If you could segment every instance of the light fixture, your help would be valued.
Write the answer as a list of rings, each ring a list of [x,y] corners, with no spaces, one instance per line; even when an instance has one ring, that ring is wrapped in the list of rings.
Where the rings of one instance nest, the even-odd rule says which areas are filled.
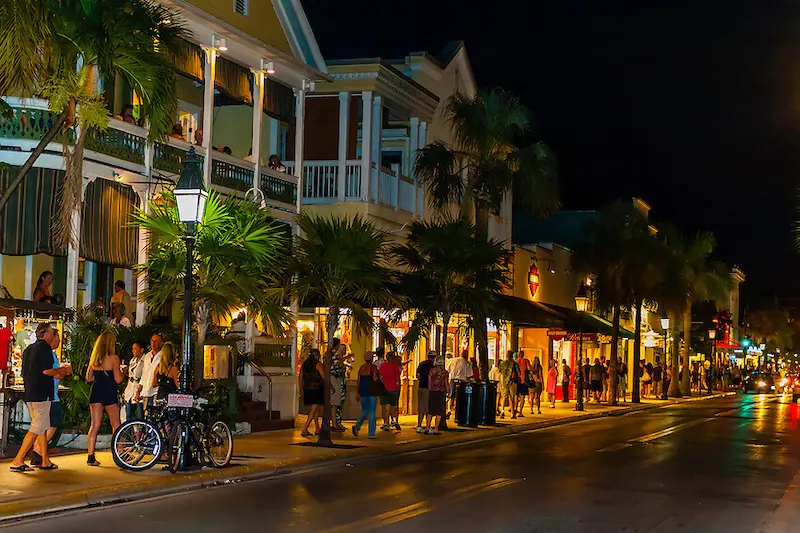
[[[173,191],[175,195],[180,222],[191,224],[191,228],[202,221],[207,195],[204,185],[200,163],[193,146],[191,147],[184,161],[181,175]]]
[[[579,312],[586,312],[588,308],[589,298],[587,289],[586,285],[582,283],[579,288],[577,293],[575,297],[576,310]]]
[[[661,326],[664,331],[668,331],[670,324],[670,320],[669,318],[666,314],[661,317],[660,322]]]
[[[218,36],[217,34],[212,34],[212,48],[222,51],[228,51],[226,38]]]
[[[708,337],[710,340],[714,340],[716,337],[716,329],[709,329],[708,332]]]
[[[275,69],[274,62],[266,60],[262,58],[261,62],[262,64],[262,68],[266,73],[270,75],[275,74]]]
[[[549,261],[549,273],[552,274],[556,274],[556,271],[555,264],[553,261]]]
[[[117,182],[122,182],[123,180],[123,176],[120,174],[116,172],[112,172],[113,179]]]

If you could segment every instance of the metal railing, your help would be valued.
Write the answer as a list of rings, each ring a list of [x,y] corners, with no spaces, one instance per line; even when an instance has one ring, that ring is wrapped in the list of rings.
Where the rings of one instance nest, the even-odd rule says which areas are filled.
[[[268,400],[267,404],[268,416],[268,421],[272,421],[273,392],[273,386],[272,375],[263,370],[263,369],[250,359],[247,359],[248,362],[253,369],[258,373],[266,378],[268,383]]]
[[[147,132],[142,128],[130,125],[118,120],[109,120],[108,128],[104,131],[91,130],[86,137],[86,149],[137,164],[143,165],[145,161],[145,148],[147,144]]]
[[[169,138],[167,142],[155,142],[153,148],[153,168],[178,175],[182,169],[184,160],[192,145],[183,141]],[[204,148],[200,146],[195,146],[201,166],[204,160]]]
[[[253,187],[253,181],[255,172],[253,164],[221,153],[214,153],[212,156],[211,183],[232,189],[242,191],[246,191]]]

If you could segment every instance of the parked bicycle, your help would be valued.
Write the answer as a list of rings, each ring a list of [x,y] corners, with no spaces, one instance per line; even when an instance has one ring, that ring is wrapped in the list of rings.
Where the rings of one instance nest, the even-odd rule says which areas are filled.
[[[112,437],[112,455],[117,466],[125,470],[142,471],[149,469],[161,460],[166,460],[168,468],[172,473],[194,464],[222,468],[229,464],[233,450],[232,434],[226,423],[212,418],[206,399],[190,394],[169,394],[163,408],[152,410],[146,420],[136,421],[127,421],[119,427]]]

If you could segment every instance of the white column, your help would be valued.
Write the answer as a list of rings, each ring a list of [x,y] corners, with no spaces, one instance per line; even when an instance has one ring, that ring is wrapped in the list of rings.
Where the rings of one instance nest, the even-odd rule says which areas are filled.
[[[371,151],[372,131],[372,104],[373,96],[371,91],[364,91],[362,94],[362,133],[361,138],[362,142],[361,159],[361,197],[362,201],[367,201],[371,200],[370,186],[371,182],[372,150]]]
[[[372,128],[371,132],[372,136],[371,145],[372,153],[371,158],[372,162],[375,167],[372,171],[376,185],[376,203],[380,204],[381,196],[381,176],[380,172],[381,164],[382,119],[383,118],[382,97],[376,94],[373,99]]]
[[[210,188],[211,179],[212,157],[213,112],[214,102],[215,67],[217,51],[213,48],[205,48],[206,60],[204,70],[203,115],[203,146],[206,151],[206,157],[204,158],[203,175],[206,188]]]
[[[417,215],[421,218],[424,218],[425,214],[425,189],[423,185],[418,184],[417,186],[419,190],[418,195]],[[427,122],[423,121],[419,125],[418,149],[425,147],[427,143]]]
[[[147,302],[142,297],[148,286],[147,273],[143,271],[137,274],[136,305],[136,325],[141,326],[146,324],[148,319],[148,311]],[[146,230],[139,228],[138,241],[137,262],[140,266],[144,264],[148,261],[147,238]],[[138,190],[142,207],[146,215],[150,213],[149,196],[147,188]],[[88,263],[86,268],[88,272]]]
[[[277,119],[268,116],[269,126],[269,155],[278,154],[279,128],[279,123]]]
[[[86,187],[90,181],[82,179],[81,201],[77,209],[74,210],[70,219],[73,238],[67,249],[66,280],[66,284],[65,307],[72,309],[77,309],[78,278],[79,264],[79,255],[81,220],[83,204]]]
[[[298,179],[298,193],[296,203],[297,212],[299,213],[301,208],[304,167],[304,130],[305,108],[305,89],[297,89],[295,92],[296,105],[295,116],[296,123],[295,132],[295,175]]]
[[[94,290],[96,277],[95,273],[96,267],[96,263],[86,260],[84,266],[84,283],[85,287],[84,294],[84,306],[94,302]]]
[[[23,292],[23,299],[28,300],[32,300],[33,286],[33,255],[28,255],[30,256],[26,256],[25,267],[25,284]]]
[[[419,117],[411,117],[409,125],[410,125],[410,131],[409,136],[410,140],[409,147],[409,151],[407,155],[408,160],[409,176],[413,178],[414,182],[415,197],[414,216],[418,217],[419,197],[419,189],[417,185],[417,180],[416,173],[414,168],[417,152],[419,148]]]
[[[264,70],[255,70],[254,72],[252,138],[252,160],[255,165],[255,170],[253,184],[254,188],[260,188],[260,153],[261,137],[263,114],[263,99],[265,80]]]
[[[341,203],[345,198],[346,165],[348,141],[349,109],[349,104],[350,96],[348,92],[339,92],[339,114],[338,147],[338,178],[337,182],[338,190],[338,199]]]

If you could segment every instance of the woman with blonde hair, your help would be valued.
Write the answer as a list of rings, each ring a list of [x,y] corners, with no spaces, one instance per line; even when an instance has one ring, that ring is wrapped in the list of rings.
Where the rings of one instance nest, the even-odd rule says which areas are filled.
[[[103,332],[96,341],[90,359],[86,374],[86,381],[92,384],[89,399],[91,415],[91,424],[88,437],[88,451],[87,466],[99,466],[100,464],[95,457],[95,445],[102,421],[104,411],[108,414],[113,432],[120,426],[120,407],[118,402],[117,387],[123,380],[124,376],[120,366],[120,360],[116,352],[116,334],[112,332]]]
[[[179,369],[177,363],[178,359],[176,346],[171,342],[167,342],[162,347],[158,366],[154,372],[151,384],[153,388],[157,388],[156,399],[165,400],[168,394],[178,391],[178,383]]]

